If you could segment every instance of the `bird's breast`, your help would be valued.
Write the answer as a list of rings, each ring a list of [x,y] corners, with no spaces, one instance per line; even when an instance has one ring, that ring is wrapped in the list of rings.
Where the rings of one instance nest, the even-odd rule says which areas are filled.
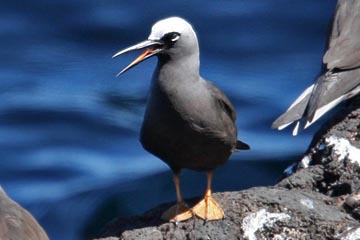
[[[210,120],[216,118],[212,99],[210,93],[206,91],[201,80],[189,82],[183,80],[177,79],[176,82],[154,81],[155,82],[152,87],[147,107],[151,113],[155,113],[166,120],[169,118],[174,121],[172,118],[178,118],[186,122],[191,125],[206,125],[211,124]]]
[[[217,104],[213,96],[206,86],[205,80],[201,79],[199,75],[193,76],[187,72],[177,76],[177,71],[166,72],[163,74],[155,71],[151,86],[141,131],[140,140],[144,148],[166,162],[171,166],[175,168],[206,169],[211,169],[226,161],[236,145],[236,129],[233,122]]]
[[[225,112],[217,106],[215,101],[211,94],[207,89],[205,80],[199,79],[190,81],[182,79],[173,76],[169,79],[164,79],[164,76],[160,76],[154,75],[152,82],[143,123],[143,132],[153,136],[162,137],[176,136],[181,135],[190,138],[197,136],[204,138],[218,138],[221,142],[230,134],[225,125],[229,125],[233,126],[233,122],[228,118],[224,121]]]

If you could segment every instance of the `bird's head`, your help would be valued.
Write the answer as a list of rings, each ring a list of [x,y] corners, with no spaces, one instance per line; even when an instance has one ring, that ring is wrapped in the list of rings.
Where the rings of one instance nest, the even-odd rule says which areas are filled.
[[[180,58],[194,54],[198,54],[198,43],[196,35],[192,27],[188,22],[181,18],[177,17],[171,17],[159,21],[154,24],[148,39],[144,41],[129,47],[116,53],[113,57],[114,58],[127,52],[138,50],[146,48],[146,49],[143,53],[120,72],[117,76],[120,75],[144,60],[158,54],[159,57],[166,56],[172,58],[180,59]]]

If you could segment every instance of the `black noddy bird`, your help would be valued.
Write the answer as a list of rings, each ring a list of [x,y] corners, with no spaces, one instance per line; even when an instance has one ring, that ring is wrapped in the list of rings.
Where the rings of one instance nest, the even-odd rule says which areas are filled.
[[[162,218],[169,221],[183,221],[191,218],[193,213],[200,218],[207,220],[215,220],[224,218],[224,213],[220,206],[211,195],[211,183],[214,169],[226,162],[234,151],[241,149],[250,149],[247,144],[237,140],[237,129],[235,125],[236,114],[233,106],[224,93],[212,83],[203,79],[199,73],[200,62],[198,41],[195,33],[191,25],[183,19],[178,17],[171,17],[155,23],[147,40],[118,52],[113,58],[130,51],[147,48],[142,54],[120,72],[119,75],[123,73],[149,57],[157,55],[158,59],[157,65],[153,75],[144,118],[141,130],[140,139],[143,147],[169,165],[173,172],[177,198],[177,203],[163,214]],[[181,195],[179,174],[182,168],[207,172],[207,188],[204,198],[190,210]]]
[[[49,239],[46,233],[43,229],[31,214],[10,198],[0,186],[0,239],[3,240],[47,240]]]
[[[273,122],[272,127],[281,130],[296,121],[295,127],[293,131],[293,135],[297,135],[299,131],[305,129],[326,113],[343,101],[348,99],[356,95],[360,92],[360,1],[356,0],[339,0],[337,4],[336,11],[333,22],[332,31],[329,38],[329,46],[323,58],[323,62],[325,66],[325,73],[318,78],[315,83],[306,89],[294,102],[288,109],[288,110]]]

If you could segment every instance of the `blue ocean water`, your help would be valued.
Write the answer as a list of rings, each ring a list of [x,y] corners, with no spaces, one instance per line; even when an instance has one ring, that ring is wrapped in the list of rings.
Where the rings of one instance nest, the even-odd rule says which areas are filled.
[[[151,75],[156,63],[156,58],[150,59],[118,78],[114,75],[136,57],[138,53],[128,54],[114,60],[110,57],[118,50],[146,39],[153,23],[162,18],[177,15],[190,21],[198,34],[201,53],[201,72],[203,77],[216,83],[229,97],[236,107],[238,118],[239,139],[251,144],[251,151],[236,153],[227,164],[215,173],[214,191],[232,191],[253,186],[273,184],[283,171],[282,166],[299,157],[307,148],[313,135],[320,123],[303,132],[297,137],[291,137],[291,129],[280,132],[270,129],[271,124],[316,77],[321,71],[322,56],[326,48],[327,38],[336,1],[289,0],[197,1],[109,1],[82,0],[44,1],[40,0],[22,1],[1,1],[0,15],[0,102],[0,183],[12,198],[31,211],[43,226],[52,239],[85,239],[99,231],[105,222],[118,215],[125,216],[139,214],[160,203],[175,200],[175,194],[169,169],[165,164],[141,148],[138,138]],[[185,171],[183,178],[183,191],[185,198],[203,194],[205,183],[205,174]],[[194,182],[200,182],[199,187],[193,188]]]

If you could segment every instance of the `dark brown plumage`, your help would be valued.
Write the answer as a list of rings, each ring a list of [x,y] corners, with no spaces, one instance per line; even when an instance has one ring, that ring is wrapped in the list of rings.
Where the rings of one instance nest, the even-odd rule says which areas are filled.
[[[0,186],[0,239],[3,240],[48,240],[49,238],[45,232],[35,219],[27,210],[23,208],[9,197]]]

